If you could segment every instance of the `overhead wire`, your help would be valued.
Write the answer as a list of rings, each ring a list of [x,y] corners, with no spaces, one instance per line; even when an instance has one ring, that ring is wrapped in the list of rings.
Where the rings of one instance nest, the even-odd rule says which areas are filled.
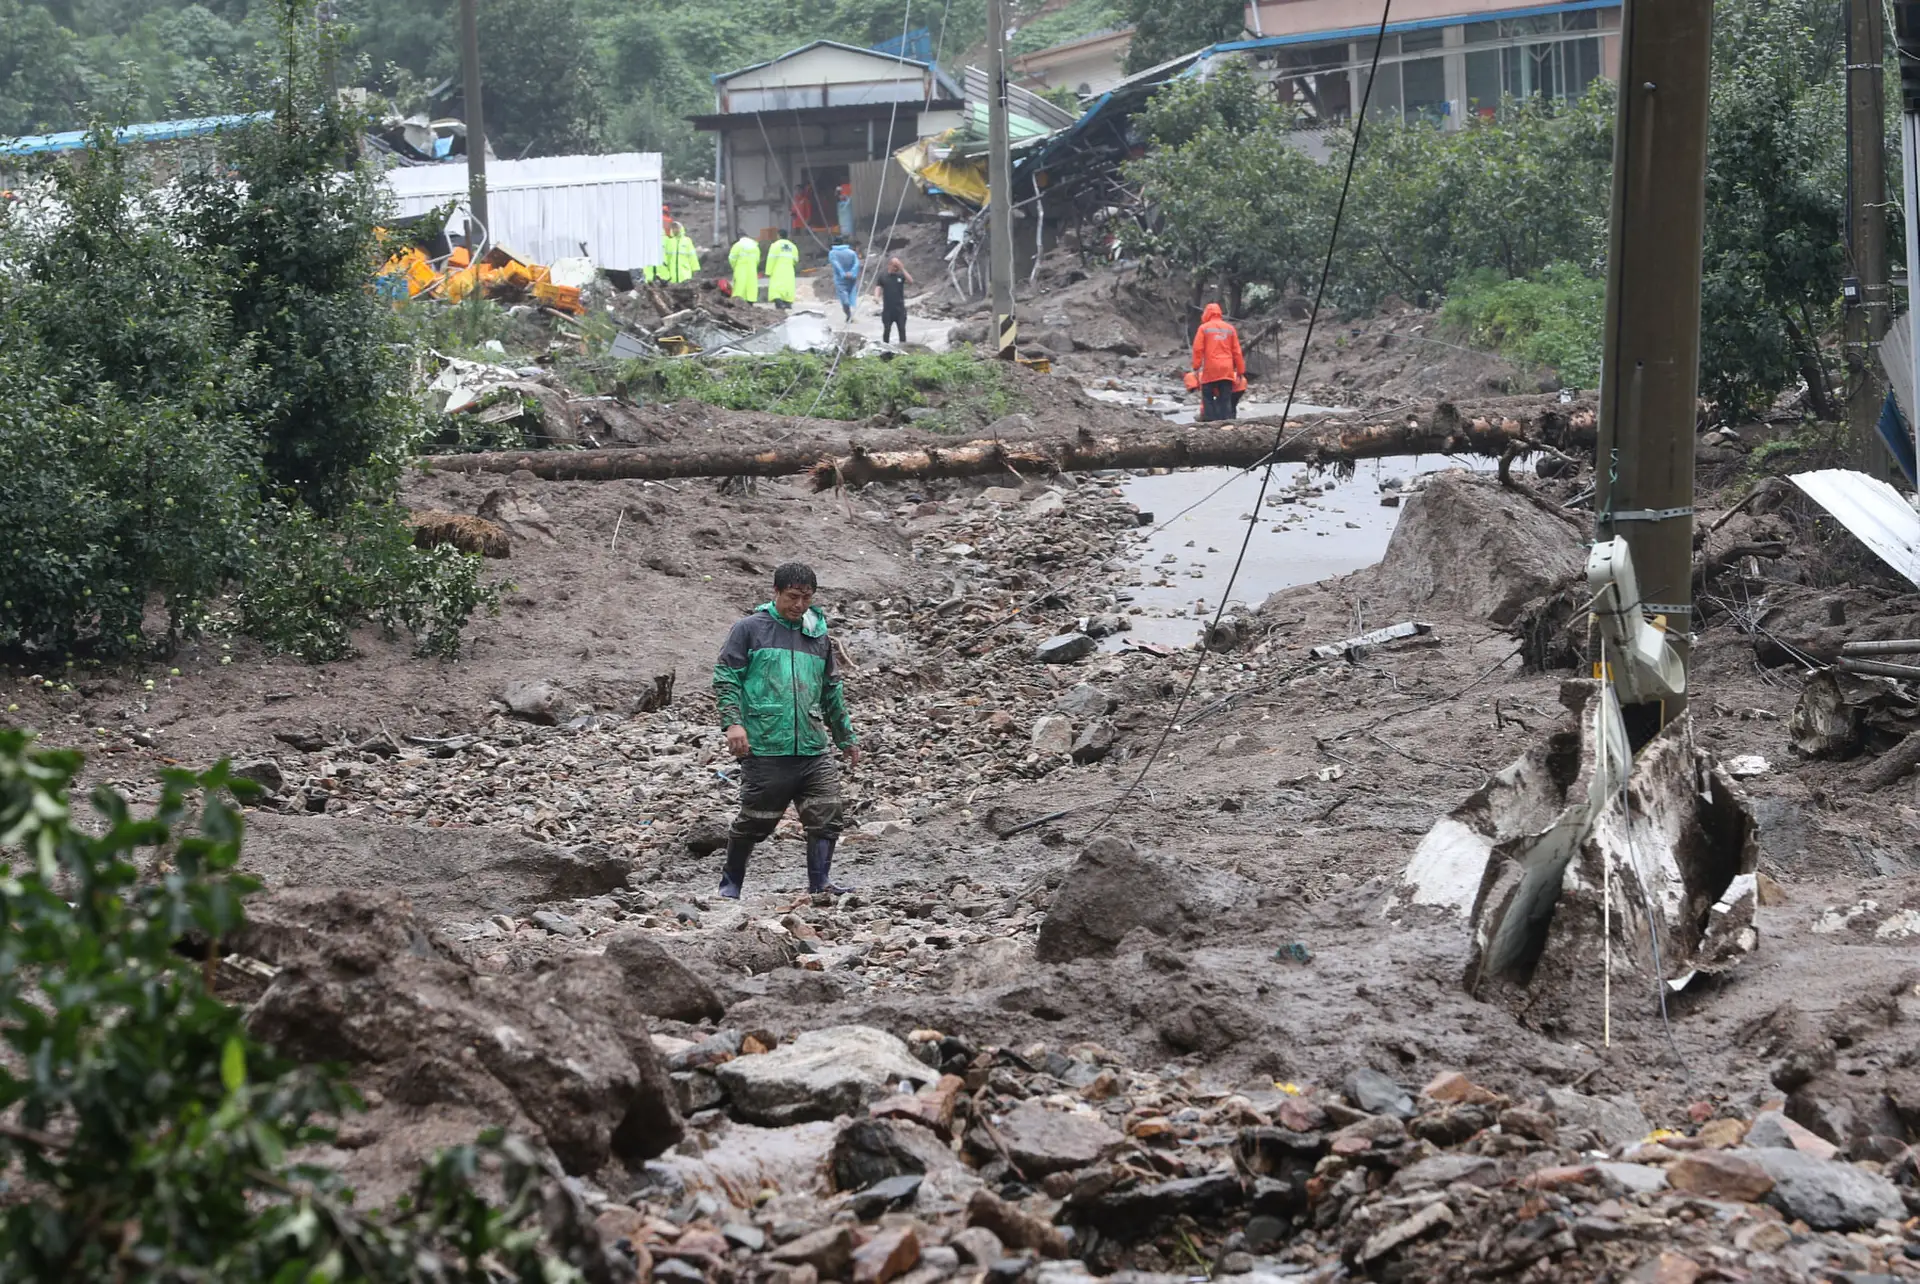
[[[1265,462],[1259,492],[1249,515],[1243,539],[1205,637],[1212,637],[1218,627],[1247,554],[1280,452],[1286,443],[1286,424],[1295,401],[1330,276],[1351,184],[1364,133],[1364,125],[1393,1],[1384,0],[1374,43],[1372,61],[1354,120],[1353,137],[1318,284],[1273,447]],[[1144,784],[1179,721],[1204,666],[1197,656],[1176,704],[1139,773],[1093,826],[1082,835],[1083,841],[1103,829]]]

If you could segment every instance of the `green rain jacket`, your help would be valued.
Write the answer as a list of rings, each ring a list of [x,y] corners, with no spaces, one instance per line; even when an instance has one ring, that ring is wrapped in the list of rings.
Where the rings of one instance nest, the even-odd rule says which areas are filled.
[[[752,238],[743,235],[732,247],[728,256],[731,269],[731,288],[733,297],[749,303],[757,303],[759,294],[759,275],[761,252],[758,242]]]
[[[793,242],[783,237],[773,242],[766,252],[767,297],[770,302],[782,301],[792,304],[796,299],[796,277],[799,251]]]
[[[785,620],[770,601],[732,627],[715,668],[713,682],[720,726],[740,725],[746,730],[751,754],[758,756],[816,756],[826,752],[830,742],[843,748],[857,744],[829,639],[825,614],[811,607],[798,625]]]

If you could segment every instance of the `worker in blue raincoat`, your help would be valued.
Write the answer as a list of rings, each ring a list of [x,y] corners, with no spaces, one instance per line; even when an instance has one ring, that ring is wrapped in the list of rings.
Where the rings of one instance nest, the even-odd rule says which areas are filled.
[[[833,276],[834,289],[847,321],[851,320],[856,303],[861,270],[858,255],[843,238],[837,237],[828,257]]]

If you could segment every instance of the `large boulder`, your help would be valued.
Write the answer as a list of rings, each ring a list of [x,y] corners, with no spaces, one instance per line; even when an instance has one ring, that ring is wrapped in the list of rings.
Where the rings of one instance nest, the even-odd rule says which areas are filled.
[[[1502,487],[1493,480],[1457,471],[1437,474],[1409,500],[1376,573],[1378,583],[1410,612],[1441,611],[1510,624],[1524,605],[1568,581],[1584,568],[1586,553],[1581,534],[1573,524],[1554,517],[1533,505],[1525,495]]]
[[[660,1154],[684,1135],[670,1084],[656,1058],[644,1017],[630,1002],[619,969],[602,957],[574,956],[530,975],[482,975],[457,959],[404,905],[359,890],[299,889],[256,900],[238,948],[279,968],[248,1017],[252,1032],[288,1056],[350,1065],[357,1083],[404,1107],[446,1105],[475,1108],[502,1125],[538,1134],[569,1173],[593,1173],[614,1156],[636,1163]]]
[[[637,928],[623,927],[610,934],[604,955],[621,973],[631,1002],[646,1015],[692,1023],[705,1019],[719,1019],[726,1007],[712,986],[665,946],[658,936]]]
[[[1898,1187],[1882,1175],[1843,1161],[1821,1159],[1795,1150],[1762,1148],[1740,1152],[1774,1180],[1768,1199],[1789,1216],[1821,1230],[1852,1230],[1873,1226],[1879,1219],[1905,1219],[1907,1212]]]
[[[1042,962],[1063,962],[1083,957],[1111,954],[1132,929],[1141,926],[1158,935],[1171,937],[1185,928],[1209,922],[1250,899],[1251,886],[1238,877],[1140,853],[1130,842],[1116,836],[1102,835],[1087,846],[1066,873],[1039,932],[1035,953]]]
[[[729,1098],[733,1115],[748,1122],[776,1126],[855,1113],[897,1090],[903,1081],[917,1087],[937,1080],[939,1073],[911,1056],[902,1040],[883,1031],[865,1026],[841,1026],[805,1032],[794,1041],[765,1054],[741,1057],[717,1067],[716,1073]]]

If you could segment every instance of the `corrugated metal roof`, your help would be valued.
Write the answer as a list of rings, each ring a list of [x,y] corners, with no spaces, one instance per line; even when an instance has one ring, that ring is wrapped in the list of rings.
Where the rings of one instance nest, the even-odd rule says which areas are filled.
[[[488,171],[489,241],[540,264],[585,253],[601,268],[629,270],[661,263],[661,159],[659,153],[626,153],[601,156],[575,156],[489,162]],[[456,199],[464,212],[468,186],[466,165],[455,164],[392,168],[384,177],[401,216],[419,215]]]
[[[272,120],[273,112],[259,112],[247,114],[214,116],[129,125],[115,128],[113,138],[120,143],[156,143],[206,135],[222,130]],[[22,155],[55,153],[84,150],[91,136],[89,129],[0,139],[0,155]]]
[[[1828,469],[1793,475],[1790,479],[1875,554],[1912,583],[1920,587],[1920,517],[1908,500],[1889,484],[1854,470]]]

